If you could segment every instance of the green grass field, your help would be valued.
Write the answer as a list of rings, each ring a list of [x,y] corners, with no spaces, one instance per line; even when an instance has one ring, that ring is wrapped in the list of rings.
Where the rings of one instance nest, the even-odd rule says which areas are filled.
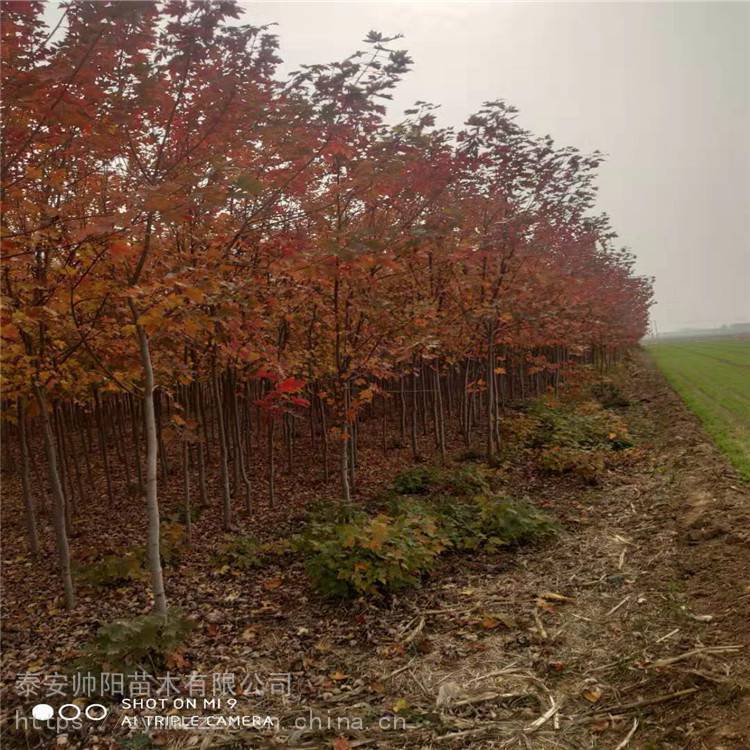
[[[750,480],[750,339],[717,339],[665,340],[647,345],[646,349],[652,356],[671,384],[701,421],[716,443],[727,455],[744,478]]]

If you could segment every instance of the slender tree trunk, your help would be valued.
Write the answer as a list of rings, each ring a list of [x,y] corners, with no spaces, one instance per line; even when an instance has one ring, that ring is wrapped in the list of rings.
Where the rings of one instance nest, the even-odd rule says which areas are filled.
[[[147,552],[152,592],[154,599],[154,613],[165,618],[167,614],[167,603],[160,554],[160,522],[157,487],[158,477],[158,453],[159,449],[154,399],[155,382],[148,338],[144,329],[136,321],[136,328],[144,377],[143,405],[146,448],[145,490],[148,520]]]
[[[388,423],[388,419],[387,398],[384,392],[382,399],[383,403],[382,418],[382,451],[384,456],[386,456],[388,451],[387,439]]]
[[[435,392],[434,396],[437,405],[436,408],[438,440],[438,445],[440,452],[442,464],[446,463],[446,446],[445,433],[444,412],[442,394],[440,373],[437,365],[434,372],[435,386]]]
[[[131,415],[133,440],[134,448],[134,460],[136,468],[136,472],[138,488],[138,492],[141,493],[143,486],[143,478],[140,453],[140,441],[138,420],[136,412],[136,404],[131,394],[127,395]]]
[[[340,457],[340,476],[342,488],[343,501],[347,504],[351,504],[351,494],[349,470],[349,444],[348,425],[345,420],[344,425]]]
[[[323,450],[323,460],[324,480],[327,484],[329,480],[329,442],[327,422],[326,418],[325,405],[321,396],[318,396],[318,403],[320,412],[321,426],[321,434]]]
[[[21,461],[21,476],[22,488],[25,510],[25,519],[30,551],[33,559],[39,559],[39,541],[36,520],[36,509],[30,486],[29,453],[26,431],[26,416],[23,402],[20,397],[17,402],[18,425]]]
[[[200,385],[195,381],[192,386],[193,409],[198,428],[198,440],[195,448],[198,466],[200,498],[202,507],[205,508],[208,504],[208,497],[206,481],[206,473],[204,445],[207,440],[207,434],[205,428],[202,411],[199,407],[200,399]]]
[[[488,333],[487,365],[486,380],[487,398],[486,423],[487,437],[486,452],[487,460],[490,461],[494,459],[496,451],[495,414],[495,377],[494,368],[495,358],[494,354],[495,340],[495,335],[494,326],[488,326]]]
[[[222,394],[220,389],[218,376],[214,376],[212,379],[217,416],[217,424],[219,436],[222,491],[222,512],[223,526],[225,530],[231,530],[232,521],[230,483],[228,461],[228,455],[227,436],[225,430],[225,426],[222,401]]]
[[[417,414],[418,408],[417,385],[417,379],[416,366],[412,373],[411,381],[412,387],[411,410],[411,427],[410,436],[413,460],[417,461],[419,457],[417,441]]]
[[[406,440],[406,424],[407,420],[406,415],[407,404],[406,406],[405,383],[405,376],[401,374],[399,381],[399,395],[400,417],[400,433],[402,446]]]
[[[187,547],[192,544],[191,498],[190,467],[190,447],[187,441],[184,441],[182,445],[183,473],[184,509],[185,515],[185,535]]]
[[[101,412],[101,402],[98,390],[94,387],[95,415],[97,425],[100,450],[104,467],[108,499],[111,508],[114,504],[114,497],[112,487],[107,448],[106,441],[106,431]]]
[[[65,498],[59,474],[54,434],[52,429],[46,396],[41,386],[35,382],[34,390],[42,421],[45,452],[47,461],[49,479],[54,499],[53,510],[53,520],[59,565],[63,584],[65,606],[68,610],[73,608],[75,604],[75,597],[70,564],[70,555],[67,534],[65,514]]]
[[[57,443],[58,466],[65,499],[66,525],[69,531],[72,527],[72,518],[75,507],[75,499],[73,482],[71,473],[69,472],[67,456],[59,412],[59,406],[56,402],[52,408],[52,423]]]
[[[275,504],[275,461],[274,438],[275,418],[269,414],[267,435],[268,443],[268,474],[269,496],[269,507],[273,508]]]
[[[231,381],[231,390],[230,394],[232,425],[235,444],[235,460],[238,466],[240,478],[244,487],[246,513],[251,514],[252,491],[252,487],[245,459],[245,452],[241,435],[240,416],[236,395],[236,378],[233,377]]]

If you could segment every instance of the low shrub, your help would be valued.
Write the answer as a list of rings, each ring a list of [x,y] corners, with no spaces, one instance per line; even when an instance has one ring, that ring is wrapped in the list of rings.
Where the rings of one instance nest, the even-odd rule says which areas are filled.
[[[392,483],[391,487],[392,491],[400,495],[419,495],[429,493],[436,485],[440,478],[440,473],[438,469],[430,467],[413,467],[398,474]]]
[[[77,568],[76,573],[80,580],[85,584],[97,587],[115,587],[145,579],[147,575],[147,550],[145,546],[139,546],[126,553],[106,555],[96,562]],[[160,528],[160,552],[161,562],[164,567],[172,566],[180,562],[185,548],[185,526],[176,522],[164,522]]]
[[[500,422],[500,445],[503,455],[514,455],[520,450],[534,444],[542,421],[532,413],[521,411],[516,411],[503,416]]]
[[[282,539],[261,543],[250,537],[237,537],[225,543],[213,557],[213,562],[220,566],[218,572],[225,573],[232,571],[246,571],[265,567],[272,563],[280,556],[287,554],[291,549],[291,543]]]
[[[556,527],[550,518],[530,504],[519,501],[513,501],[502,495],[492,494],[479,494],[466,501],[444,496],[437,498],[425,512],[434,514],[451,547],[457,551],[493,551],[500,547],[522,544],[552,533]]]
[[[479,510],[477,529],[482,539],[482,548],[489,551],[504,546],[525,544],[534,540],[554,533],[556,526],[550,517],[529,503],[511,500],[501,496],[491,495],[474,498]]]
[[[106,555],[94,563],[78,567],[76,571],[78,577],[83,584],[98,587],[117,587],[135,581],[141,580],[146,576],[142,563],[142,558],[136,551],[124,555],[116,554]]]
[[[606,467],[606,454],[603,450],[585,449],[554,446],[541,451],[539,458],[539,465],[549,473],[558,474],[572,474],[593,483],[602,473]]]
[[[299,537],[299,547],[306,555],[308,572],[316,588],[325,595],[335,597],[385,594],[416,584],[422,575],[432,568],[438,555],[450,549],[460,552],[484,550],[490,552],[504,546],[521,544],[554,532],[555,525],[548,516],[527,503],[513,502],[502,496],[490,494],[478,494],[468,498],[458,498],[448,495],[392,497],[385,512],[373,517],[360,512],[347,523],[335,525],[313,524]]]
[[[186,529],[183,524],[176,522],[161,523],[160,532],[160,556],[163,567],[170,567],[180,563],[184,554],[186,547]],[[145,549],[142,553],[145,560],[146,554]]]
[[[358,512],[354,505],[343,502],[339,499],[326,498],[324,499],[315,499],[307,504],[304,511],[304,521],[308,523],[343,523],[349,520]]]
[[[359,512],[348,523],[333,525],[311,524],[300,537],[299,544],[307,556],[307,570],[316,588],[326,596],[341,597],[364,595],[380,595],[396,591],[417,583],[421,576],[432,568],[436,558],[445,548],[448,542],[435,519],[429,516],[412,513],[393,516],[382,514],[372,517]]]
[[[483,452],[475,448],[469,448],[459,453],[458,460],[461,462],[480,462],[484,459],[485,455]]]
[[[434,509],[442,530],[449,542],[451,549],[458,551],[476,551],[482,547],[483,537],[479,529],[479,507],[477,503],[460,501],[448,496],[441,496],[435,499]]]
[[[593,383],[591,387],[591,392],[595,399],[597,399],[602,406],[607,409],[618,408],[625,408],[630,405],[630,401],[622,393],[618,385],[610,379],[603,379],[603,380]]]
[[[126,672],[133,667],[145,667],[151,674],[164,668],[167,658],[184,644],[190,632],[194,627],[194,623],[177,610],[170,610],[166,618],[153,614],[127,619],[117,620],[101,627],[92,642],[84,646],[81,666],[88,669]]]
[[[546,400],[541,400],[534,405],[533,412],[540,422],[535,438],[540,446],[554,446],[570,448],[598,448],[621,449],[632,445],[623,418],[603,408],[596,402],[590,401],[575,405],[562,405]]]
[[[172,524],[173,523],[184,525],[186,524],[187,514],[185,507],[181,507],[165,515],[163,522]],[[192,504],[189,513],[191,523],[197,523],[201,518],[203,514],[204,508],[198,505]]]
[[[456,470],[447,470],[442,473],[440,486],[441,490],[455,496],[472,496],[476,494],[485,492],[489,490],[489,483],[483,472],[477,467],[470,466],[468,467],[462,467]]]
[[[455,469],[431,467],[417,467],[404,471],[397,476],[391,485],[391,494],[420,496],[437,492],[451,494],[457,496],[468,496],[489,490],[489,485],[484,473],[476,466],[464,466]]]
[[[616,453],[624,453],[633,445],[623,418],[604,408],[596,400],[562,404],[544,398],[533,405],[532,411],[539,424],[533,438],[535,447],[539,448],[538,463],[543,470],[556,474],[572,474],[594,483],[605,469],[618,463],[621,456],[615,457]]]

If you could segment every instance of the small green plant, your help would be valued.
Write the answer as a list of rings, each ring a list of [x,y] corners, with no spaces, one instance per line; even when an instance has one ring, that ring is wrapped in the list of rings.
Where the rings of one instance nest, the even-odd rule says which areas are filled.
[[[156,670],[164,668],[166,659],[184,644],[190,632],[194,627],[194,623],[177,610],[170,610],[166,618],[153,614],[115,621],[101,627],[92,642],[85,646],[82,665],[87,668],[126,672],[131,667],[141,666]]]
[[[220,548],[213,558],[213,562],[220,566],[218,572],[223,573],[234,571],[246,571],[265,567],[273,562],[278,557],[288,553],[291,549],[291,544],[286,540],[282,539],[261,543],[250,537],[239,537],[230,540]]]
[[[562,405],[542,399],[534,405],[533,410],[540,421],[540,426],[535,437],[538,444],[542,446],[554,446],[570,448],[607,448],[616,450],[631,446],[626,425],[620,416],[604,409],[597,402],[586,402],[575,405]]]
[[[472,496],[472,495],[485,492],[489,490],[489,484],[483,472],[478,467],[470,466],[450,471],[448,470],[442,472],[440,486],[442,491],[454,496]]]
[[[439,520],[440,525],[448,540],[451,548],[456,551],[465,552],[475,551],[481,548],[484,538],[479,527],[479,506],[473,500],[469,502],[459,501],[449,496],[440,496],[435,499],[433,508]]]
[[[555,524],[548,516],[531,505],[520,501],[513,501],[501,495],[493,494],[474,495],[469,501],[461,501],[451,497],[439,497],[431,508],[453,549],[457,551],[493,551],[500,547],[522,544],[550,534],[556,529]]]
[[[323,499],[316,499],[308,503],[305,508],[304,518],[309,523],[342,523],[351,519],[356,510],[352,504],[345,503],[338,499],[325,498]]]
[[[591,393],[601,404],[605,409],[620,408],[625,408],[630,405],[630,401],[624,396],[616,383],[609,379],[604,379],[591,385]]]
[[[397,475],[391,486],[393,492],[402,495],[417,495],[428,494],[431,490],[439,481],[440,477],[440,473],[437,469],[430,467],[415,467],[406,470]]]
[[[185,525],[187,516],[187,510],[183,507],[181,507],[165,515],[163,523],[176,524]],[[202,516],[204,509],[197,505],[191,505],[189,514],[190,516],[191,523],[195,523],[199,521]]]
[[[118,750],[154,750],[155,747],[152,743],[148,735],[139,733],[119,739],[117,747]]]
[[[127,554],[113,554],[107,555],[91,565],[78,567],[78,577],[84,584],[96,587],[117,587],[135,581],[142,580],[145,576],[141,558],[135,551]]]
[[[538,462],[545,471],[556,474],[571,474],[595,483],[606,467],[620,463],[614,455],[618,452],[622,458],[633,445],[628,433],[626,424],[620,416],[602,407],[598,402],[590,401],[561,404],[549,399],[542,399],[531,408],[539,422],[533,438],[533,444],[539,449]]]
[[[539,457],[539,465],[546,471],[553,474],[571,474],[594,483],[606,468],[606,454],[601,450],[553,446],[542,450]]]
[[[96,587],[116,587],[147,578],[147,552],[145,547],[139,546],[126,553],[106,555],[94,563],[78,567],[76,573],[84,584]],[[176,564],[180,561],[185,547],[185,526],[175,522],[161,524],[160,535],[160,553],[162,565],[169,566]]]
[[[476,493],[488,491],[489,487],[486,477],[480,468],[476,466],[463,466],[455,469],[431,467],[417,467],[404,471],[398,475],[391,485],[391,494],[421,496],[437,492],[446,493],[457,496],[469,496]]]
[[[405,514],[395,517],[382,514],[372,517],[359,513],[349,523],[334,525],[312,524],[300,538],[299,546],[307,554],[307,570],[316,588],[326,596],[343,597],[362,595],[381,595],[417,584],[421,575],[432,569],[436,558],[445,548],[448,542],[433,517],[417,514]]]
[[[483,548],[489,550],[503,546],[523,544],[554,533],[556,527],[553,521],[544,513],[530,504],[520,501],[513,501],[501,496],[478,496],[475,501],[479,508],[478,529],[484,539]]]
[[[166,567],[170,567],[178,564],[181,560],[186,547],[186,533],[185,526],[177,522],[162,523],[160,531],[160,553],[162,565]]]

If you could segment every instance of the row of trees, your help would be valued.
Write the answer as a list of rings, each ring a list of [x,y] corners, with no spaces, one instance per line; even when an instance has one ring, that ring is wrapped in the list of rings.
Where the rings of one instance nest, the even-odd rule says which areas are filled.
[[[369,33],[365,50],[335,64],[307,66],[284,81],[276,77],[276,40],[267,30],[235,23],[240,11],[234,1],[80,2],[63,4],[57,31],[44,25],[42,2],[3,3],[3,123],[2,188],[3,402],[17,443],[31,549],[37,549],[31,478],[35,440],[43,442],[66,605],[75,604],[67,535],[94,445],[100,451],[110,502],[116,502],[110,465],[117,460],[148,509],[148,558],[156,613],[167,609],[159,550],[158,484],[179,460],[187,505],[192,492],[209,504],[206,472],[218,471],[224,527],[231,528],[239,497],[250,512],[258,495],[257,453],[264,452],[272,498],[275,444],[283,439],[290,468],[303,417],[310,423],[310,440],[323,455],[325,473],[335,457],[343,499],[352,496],[360,424],[393,424],[417,455],[418,422],[432,425],[436,444],[444,456],[446,421],[453,418],[465,436],[483,433],[489,458],[499,450],[500,401],[552,383],[576,357],[608,357],[644,335],[651,298],[650,282],[633,274],[631,255],[617,248],[606,217],[592,214],[599,154],[588,156],[531,134],[517,125],[514,109],[502,102],[488,103],[457,132],[436,127],[431,105],[419,102],[397,125],[386,123],[384,102],[412,61],[392,46],[395,39]],[[165,449],[164,430],[178,436],[171,457]]]

